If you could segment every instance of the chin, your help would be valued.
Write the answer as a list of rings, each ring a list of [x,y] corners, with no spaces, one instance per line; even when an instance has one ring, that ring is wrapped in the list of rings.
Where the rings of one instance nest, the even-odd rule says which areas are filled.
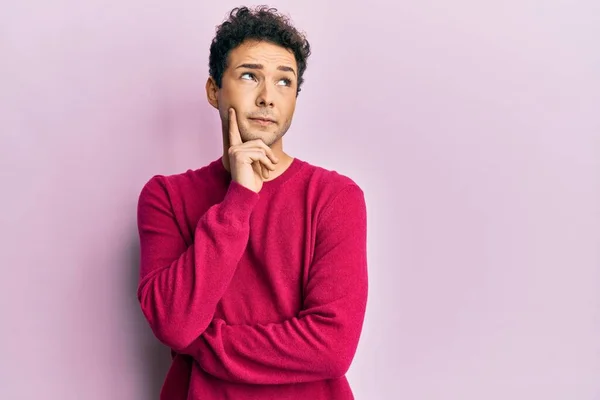
[[[271,146],[279,139],[274,137],[268,136],[259,136],[257,137],[252,137],[247,140],[243,140],[246,141],[248,141],[258,139],[262,140],[266,145],[270,147]]]
[[[276,132],[258,132],[256,133],[242,133],[242,138],[243,142],[247,142],[253,140],[259,139],[263,141],[267,146],[270,146],[279,140],[282,137]]]

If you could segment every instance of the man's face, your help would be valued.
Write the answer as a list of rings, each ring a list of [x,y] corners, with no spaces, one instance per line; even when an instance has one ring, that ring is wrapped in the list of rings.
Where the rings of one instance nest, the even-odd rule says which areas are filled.
[[[255,139],[261,139],[269,146],[281,139],[290,127],[295,109],[297,94],[297,76],[298,70],[296,61],[292,52],[282,47],[267,42],[247,41],[230,52],[226,69],[223,75],[221,88],[217,90],[216,95],[218,102],[217,106],[224,128],[228,130],[228,108],[235,108],[241,138],[244,142]]]

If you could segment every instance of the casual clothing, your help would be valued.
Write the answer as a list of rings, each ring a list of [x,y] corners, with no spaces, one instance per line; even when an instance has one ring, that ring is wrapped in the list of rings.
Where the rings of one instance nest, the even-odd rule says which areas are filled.
[[[173,360],[161,393],[162,400],[224,400],[228,399],[259,400],[348,400],[354,397],[345,376],[355,353],[363,323],[367,298],[366,211],[363,191],[350,178],[296,159],[279,177],[265,183],[258,194],[233,181],[219,159],[198,170],[170,176],[154,176],[141,190],[138,207],[138,224],[141,246],[141,263],[138,296],[142,310],[157,338],[172,349]]]

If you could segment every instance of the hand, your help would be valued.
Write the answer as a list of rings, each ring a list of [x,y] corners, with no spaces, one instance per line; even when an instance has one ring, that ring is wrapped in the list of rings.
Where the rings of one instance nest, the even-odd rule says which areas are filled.
[[[241,185],[257,193],[262,189],[264,179],[268,179],[269,175],[269,171],[275,171],[275,164],[279,161],[271,149],[262,140],[258,139],[243,143],[241,137],[238,126],[236,114],[234,108],[229,108],[229,144],[230,146],[228,151],[229,163],[232,179]]]

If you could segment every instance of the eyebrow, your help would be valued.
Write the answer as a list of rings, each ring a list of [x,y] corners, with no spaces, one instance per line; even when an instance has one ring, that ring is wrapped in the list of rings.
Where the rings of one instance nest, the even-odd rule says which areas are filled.
[[[257,69],[261,70],[265,67],[261,64],[244,63],[235,68],[237,69],[242,68],[253,69]],[[281,71],[292,72],[295,76],[296,74],[295,70],[292,67],[281,65],[276,68]]]

